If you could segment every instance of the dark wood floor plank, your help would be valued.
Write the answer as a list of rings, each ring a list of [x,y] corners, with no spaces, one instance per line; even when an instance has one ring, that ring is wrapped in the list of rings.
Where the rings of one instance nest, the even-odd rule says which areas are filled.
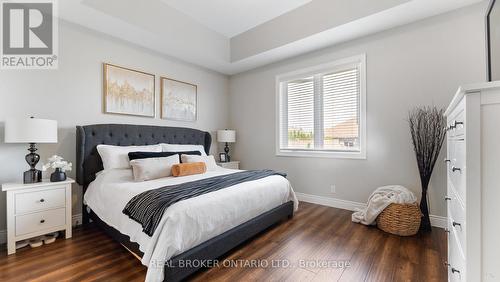
[[[411,237],[400,237],[384,233],[375,227],[368,227],[351,222],[351,212],[307,203],[301,203],[299,210],[293,218],[270,228],[221,258],[217,267],[200,271],[188,279],[192,281],[380,281],[446,281],[447,273],[442,263],[446,257],[446,233],[441,229],[433,229],[432,232]],[[0,281],[144,281],[146,268],[133,256],[120,245],[108,237],[94,225],[74,229],[73,238],[67,240],[57,239],[55,243],[33,249],[29,248],[21,249],[15,255],[7,256],[4,248],[0,256]],[[223,261],[254,261],[267,262],[267,267],[247,267],[239,263],[240,267],[231,267]],[[286,268],[272,266],[279,263],[291,264]],[[350,267],[338,267],[343,263],[348,263]]]

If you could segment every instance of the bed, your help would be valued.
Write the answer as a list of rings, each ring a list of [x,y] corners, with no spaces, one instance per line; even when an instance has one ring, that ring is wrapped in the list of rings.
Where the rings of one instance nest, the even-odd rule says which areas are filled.
[[[214,260],[271,226],[292,216],[297,206],[297,201],[288,182],[280,176],[272,176],[262,179],[237,185],[204,195],[179,202],[167,209],[164,215],[162,228],[150,237],[141,232],[140,224],[120,213],[127,200],[141,191],[174,184],[180,181],[191,181],[201,178],[232,173],[236,171],[222,168],[202,175],[190,176],[175,179],[167,178],[137,183],[132,182],[131,170],[103,171],[102,161],[95,146],[102,144],[123,146],[138,145],[149,145],[161,143],[203,145],[205,151],[208,155],[211,144],[210,133],[189,128],[115,124],[77,126],[77,161],[76,165],[77,181],[83,187],[84,203],[82,212],[84,225],[92,220],[109,235],[141,259],[143,264],[148,266],[147,281],[178,281],[187,277]],[[184,263],[189,261],[198,263]]]

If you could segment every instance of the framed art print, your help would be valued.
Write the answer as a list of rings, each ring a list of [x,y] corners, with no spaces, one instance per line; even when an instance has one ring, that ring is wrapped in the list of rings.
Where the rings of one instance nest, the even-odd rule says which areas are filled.
[[[131,115],[149,117],[155,117],[155,76],[152,74],[105,63],[103,65],[103,99],[104,113]]]
[[[197,117],[197,86],[193,84],[164,77],[161,77],[160,81],[161,93],[161,118],[164,119],[184,121],[196,121]]]

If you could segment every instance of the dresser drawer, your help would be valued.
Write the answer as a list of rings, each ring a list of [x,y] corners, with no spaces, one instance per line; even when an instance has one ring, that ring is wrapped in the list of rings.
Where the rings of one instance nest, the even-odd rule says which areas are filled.
[[[462,100],[450,115],[447,120],[448,136],[448,138],[455,138],[459,139],[464,137],[463,136],[465,132],[465,102],[466,101]]]
[[[459,138],[463,137],[465,130],[465,116],[463,111],[461,111],[458,115],[448,121],[448,128],[450,128],[449,133],[450,131],[451,137]]]
[[[458,195],[461,199],[464,205],[466,205],[466,200],[465,177],[466,173],[465,158],[465,141],[451,140],[448,143],[448,149],[450,162],[448,165],[448,175],[451,182],[452,186]]]
[[[450,231],[448,238],[449,242],[448,247],[448,280],[455,282],[466,281],[466,261],[461,251],[461,248],[453,231]]]
[[[465,213],[464,209],[455,195],[448,195],[452,199],[448,201],[448,211],[449,223],[448,230],[456,235],[456,238],[462,249],[464,256],[466,256],[466,230],[467,226]]]
[[[15,194],[15,213],[17,214],[48,209],[60,207],[64,207],[66,194],[65,187],[61,186],[60,188],[51,189],[32,192],[19,193]]]
[[[18,236],[44,230],[59,226],[64,226],[66,223],[66,208],[60,208],[51,210],[38,212],[24,215],[16,216],[15,221],[15,230],[16,236]]]

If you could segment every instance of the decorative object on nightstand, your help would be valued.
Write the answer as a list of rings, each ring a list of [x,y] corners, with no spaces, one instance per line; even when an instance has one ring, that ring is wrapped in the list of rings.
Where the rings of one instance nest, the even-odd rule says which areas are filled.
[[[219,153],[219,158],[221,163],[227,162],[227,154],[225,153]]]
[[[225,143],[225,147],[224,150],[226,154],[226,161],[230,163],[229,147],[228,143],[232,143],[236,142],[236,133],[234,130],[230,130],[226,129],[224,130],[218,130],[217,133],[217,141],[221,143]]]
[[[231,161],[227,162],[220,162],[216,164],[224,168],[231,169],[239,169],[239,167],[240,161]]]
[[[71,171],[72,167],[72,163],[63,160],[63,158],[59,156],[55,155],[54,155],[48,159],[48,163],[44,164],[42,168],[43,172],[50,168],[54,169],[54,172],[51,174],[50,179],[51,182],[58,182],[66,180],[66,171]]]
[[[15,183],[2,184],[2,191],[7,191],[7,250],[8,254],[13,254],[16,250],[16,242],[34,238],[41,235],[46,235],[56,231],[65,230],[65,237],[69,239],[72,235],[72,206],[71,187],[74,180],[68,178],[64,181],[60,182],[50,182],[44,179],[42,182],[29,184]]]
[[[57,121],[44,119],[39,119],[32,117],[31,118],[17,119],[13,119],[5,121],[5,143],[29,143],[30,146],[28,150],[30,153],[25,156],[25,160],[29,164],[30,168],[28,171],[24,172],[23,180],[25,184],[32,183],[36,183],[41,181],[42,172],[35,168],[39,161],[40,157],[37,153],[36,143],[57,143]]]

